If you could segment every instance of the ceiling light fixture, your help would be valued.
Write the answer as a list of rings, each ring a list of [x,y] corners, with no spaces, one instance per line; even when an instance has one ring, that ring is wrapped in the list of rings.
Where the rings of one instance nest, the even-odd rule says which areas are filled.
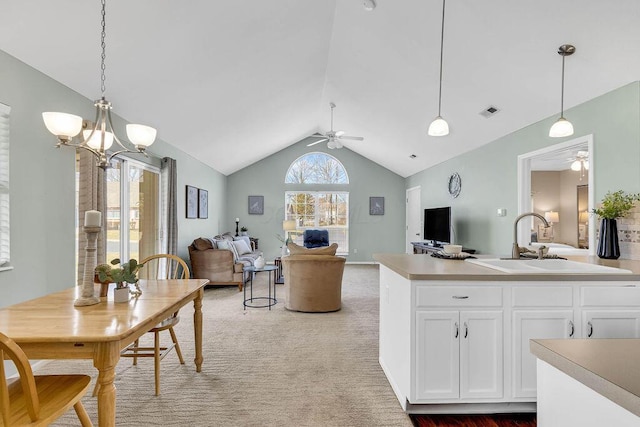
[[[101,35],[101,98],[95,101],[96,115],[94,122],[83,121],[81,117],[67,113],[53,112],[42,112],[43,119],[48,130],[59,139],[56,147],[65,146],[85,149],[93,153],[97,157],[96,162],[99,167],[106,169],[110,167],[111,159],[122,153],[142,153],[146,155],[145,150],[155,141],[156,129],[148,126],[137,124],[126,124],[126,132],[128,137],[135,149],[130,149],[125,146],[116,135],[113,129],[111,114],[112,104],[105,99],[105,78],[106,22],[105,18],[106,0],[102,0],[101,19],[102,30]],[[122,149],[110,153],[106,153],[115,141]],[[72,139],[83,130],[81,141],[76,143]]]
[[[376,7],[376,1],[374,0],[363,0],[363,6],[365,10],[369,11],[373,11]]]
[[[578,151],[576,158],[571,164],[570,168],[574,171],[581,172],[580,177],[581,181],[585,175],[585,171],[589,171],[589,153],[586,151]]]
[[[572,45],[566,44],[558,47],[558,54],[562,56],[562,69],[561,92],[561,114],[559,119],[554,123],[550,129],[549,134],[550,137],[564,137],[573,135],[574,131],[573,126],[569,121],[564,118],[563,114],[564,92],[565,59],[566,56],[571,56],[575,51],[575,47]]]
[[[433,120],[428,129],[428,135],[433,136],[445,136],[449,134],[449,128],[448,124],[441,116],[442,83],[443,65],[443,44],[444,34],[445,12],[445,4],[446,0],[443,0],[442,15],[441,35],[440,58],[439,92],[438,99],[438,116]]]

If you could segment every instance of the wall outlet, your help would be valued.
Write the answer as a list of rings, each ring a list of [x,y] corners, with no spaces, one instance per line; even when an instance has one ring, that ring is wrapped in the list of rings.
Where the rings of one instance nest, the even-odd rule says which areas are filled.
[[[354,255],[355,254],[359,253],[358,252],[358,251],[355,247],[353,250]]]

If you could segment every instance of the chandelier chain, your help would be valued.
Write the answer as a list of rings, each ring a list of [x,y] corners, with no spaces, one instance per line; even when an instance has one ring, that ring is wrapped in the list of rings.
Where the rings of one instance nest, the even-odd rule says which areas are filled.
[[[562,70],[561,75],[562,73],[561,82],[561,113],[560,117],[563,118],[563,114],[564,96],[564,87],[565,67],[565,55],[562,55]]]
[[[106,12],[105,13],[106,5],[106,0],[101,1],[102,6],[101,15],[101,24],[102,28],[101,37],[101,50],[102,48],[101,57],[101,91],[103,99],[106,89],[105,83],[106,79],[105,73],[106,67],[105,63],[106,55],[106,45],[105,41],[106,35],[106,18],[105,20]]]

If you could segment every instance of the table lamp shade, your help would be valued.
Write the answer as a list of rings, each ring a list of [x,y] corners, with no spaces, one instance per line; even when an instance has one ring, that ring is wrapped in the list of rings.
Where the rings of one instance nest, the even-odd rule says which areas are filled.
[[[545,212],[545,219],[550,223],[558,223],[559,221],[559,213],[555,211],[547,211],[549,212]]]
[[[283,223],[283,230],[286,231],[291,231],[296,230],[296,221],[294,220],[284,220]]]

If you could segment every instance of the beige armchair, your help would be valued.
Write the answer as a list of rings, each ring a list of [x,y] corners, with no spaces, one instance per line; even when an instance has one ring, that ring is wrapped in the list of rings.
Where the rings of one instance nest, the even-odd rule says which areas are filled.
[[[345,262],[345,258],[332,255],[303,255],[292,255],[282,258],[284,277],[285,309],[304,312],[326,312],[337,311],[341,309],[341,293],[342,279]]]

